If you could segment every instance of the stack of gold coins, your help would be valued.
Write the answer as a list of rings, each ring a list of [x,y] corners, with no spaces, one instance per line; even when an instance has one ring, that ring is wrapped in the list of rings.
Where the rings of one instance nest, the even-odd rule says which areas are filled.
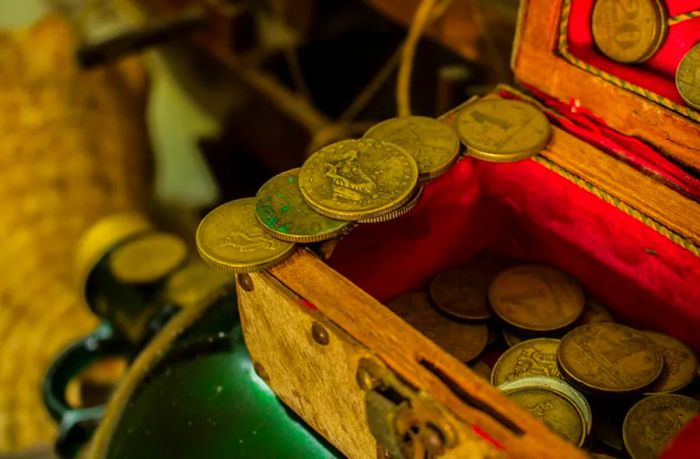
[[[605,305],[588,295],[582,285],[570,274],[550,266],[521,264],[491,253],[483,253],[460,265],[447,268],[433,277],[425,292],[414,292],[398,297],[387,303],[387,307],[446,351],[466,364],[475,374],[488,380],[560,435],[578,446],[588,445],[596,454],[616,457],[625,452],[634,458],[656,457],[670,439],[693,414],[700,411],[695,399],[675,394],[680,391],[690,392],[698,372],[697,358],[689,347],[669,335],[650,331],[640,331],[618,323]],[[658,439],[654,432],[640,428],[641,423],[646,422],[652,409],[659,409],[659,419],[677,420],[660,429]],[[488,330],[500,330],[498,337],[490,343]]]

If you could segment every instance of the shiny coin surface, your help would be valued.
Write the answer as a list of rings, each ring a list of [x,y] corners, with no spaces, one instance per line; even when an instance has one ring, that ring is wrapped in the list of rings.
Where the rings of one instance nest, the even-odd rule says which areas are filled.
[[[179,270],[169,277],[164,288],[163,296],[166,300],[174,302],[183,307],[187,307],[199,304],[203,301],[216,299],[223,291],[235,289],[235,283],[233,277],[227,273],[217,270],[211,268],[199,260],[194,260]]]
[[[372,218],[364,219],[359,220],[359,223],[380,223],[398,218],[406,214],[415,208],[419,202],[423,192],[424,187],[420,185],[409,198],[407,202],[400,207]]]
[[[433,278],[429,286],[430,295],[434,303],[440,310],[449,315],[463,320],[484,320],[491,317],[491,311],[488,305],[488,288],[494,278],[507,266],[504,261],[481,257],[469,261],[464,264],[443,271]]]
[[[655,382],[661,373],[663,365],[661,354],[649,337],[637,330],[615,323],[596,323],[580,326],[570,331],[561,339],[557,354],[558,364],[565,378],[584,391],[623,394],[635,393],[643,390]]]
[[[520,342],[509,349],[497,360],[491,373],[491,383],[496,386],[521,378],[535,376],[560,377],[556,356],[559,340],[547,338],[538,338]]]
[[[606,322],[616,322],[609,310],[598,301],[587,296],[583,312],[576,322],[577,325],[583,325],[591,323]]]
[[[293,243],[282,241],[272,237],[264,231],[255,216],[255,198],[245,198],[228,202],[216,208],[207,214],[199,224],[196,234],[196,242],[199,253],[205,262],[211,266],[225,271],[237,273],[263,270],[283,260],[292,253],[295,247]]]
[[[558,270],[544,266],[530,265],[524,265],[511,268],[499,274],[490,285],[488,296],[494,313],[502,320],[511,326],[523,330],[537,332],[555,331],[571,325],[582,313],[585,300],[582,288],[572,277]]]
[[[497,162],[511,162],[526,159],[536,154],[546,146],[551,136],[551,126],[545,115],[537,108],[527,103],[519,101],[493,98],[479,100],[464,107],[458,114],[455,120],[455,127],[460,140],[467,146],[469,155],[483,160]]]
[[[422,291],[401,296],[389,302],[387,307],[447,352],[463,362],[471,361],[481,353],[487,344],[488,332],[486,325],[461,323],[446,318],[437,312],[430,303],[428,295]]]
[[[397,145],[370,139],[340,141],[323,148],[309,157],[305,162],[299,174],[299,186],[303,197],[312,208],[323,215],[333,218],[353,221],[373,218],[395,209],[406,203],[417,186],[418,174],[418,165],[410,154]]]
[[[592,415],[589,405],[583,396],[574,389],[559,379],[546,377],[529,377],[512,381],[498,387],[502,392],[541,421],[556,433],[577,446],[582,446],[590,431]]]
[[[304,200],[298,187],[298,175],[301,169],[297,168],[277,175],[264,184],[256,194],[255,202],[256,217],[264,229],[275,238],[291,242],[308,243],[321,241],[335,237],[349,230],[352,223],[347,221],[332,219],[315,212]]]
[[[635,0],[624,2],[617,0],[597,0],[594,5],[591,21],[591,28],[595,44],[602,53],[613,60],[624,63],[636,63],[645,61],[654,55],[664,42],[668,28],[665,8],[660,0]]]
[[[700,111],[700,42],[689,50],[684,56],[678,66],[675,77],[676,86],[683,100],[691,107]]]
[[[653,386],[646,391],[650,393],[674,392],[682,389],[691,383],[695,378],[697,370],[697,360],[695,354],[690,348],[680,341],[668,335],[660,333],[648,331],[642,332],[651,339],[661,353],[663,361],[663,368],[660,376]]]
[[[645,398],[636,403],[630,410],[624,419],[623,428],[623,437],[625,446],[632,459],[653,459],[658,458],[670,441],[683,427],[689,421],[700,412],[700,402],[692,398],[675,394],[662,394]]]
[[[413,156],[417,163],[419,170],[419,180],[426,180],[437,177],[448,170],[457,160],[459,152],[459,140],[453,129],[449,126],[432,118],[419,116],[409,116],[389,119],[374,126],[365,133],[364,138],[390,142],[403,148]]]
[[[181,239],[171,234],[158,232],[150,232],[128,241],[116,248],[109,258],[108,265],[111,272],[118,281],[128,284],[144,284],[158,281],[174,271],[184,263],[188,255],[187,247]]]

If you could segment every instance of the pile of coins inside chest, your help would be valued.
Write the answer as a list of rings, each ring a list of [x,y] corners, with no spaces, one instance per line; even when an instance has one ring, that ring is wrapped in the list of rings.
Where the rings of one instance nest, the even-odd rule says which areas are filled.
[[[694,352],[682,342],[668,335],[651,331],[642,331],[617,323],[607,308],[585,294],[581,285],[569,275],[551,267],[518,263],[488,254],[483,254],[464,264],[439,273],[431,281],[427,292],[415,292],[393,299],[387,306],[449,353],[464,362],[564,438],[578,446],[590,446],[599,453],[618,455],[627,453],[634,459],[658,457],[672,437],[693,417],[700,412],[700,400],[677,392],[696,390],[698,366]]]

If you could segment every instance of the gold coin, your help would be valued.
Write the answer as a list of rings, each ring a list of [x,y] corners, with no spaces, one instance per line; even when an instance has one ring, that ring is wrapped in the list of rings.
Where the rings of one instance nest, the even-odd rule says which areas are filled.
[[[623,438],[626,449],[632,459],[657,459],[672,439],[684,426],[688,422],[700,412],[700,402],[692,398],[675,394],[661,394],[642,399],[633,406],[625,417],[623,425]]]
[[[127,284],[142,284],[156,282],[171,273],[185,262],[188,252],[185,243],[179,238],[168,233],[152,232],[130,240],[117,247],[110,256],[108,261],[109,269],[118,281]]]
[[[470,369],[483,378],[489,382],[492,369],[487,365],[487,364],[480,360],[478,360],[468,365]]]
[[[437,274],[430,283],[429,291],[434,304],[443,312],[458,319],[471,320],[485,320],[491,317],[491,311],[488,305],[488,288],[494,278],[507,266],[507,262],[493,258],[479,257],[459,266],[448,269]]]
[[[376,217],[399,207],[406,202],[417,186],[418,174],[418,167],[412,156],[399,146],[390,143],[369,139],[340,141],[323,148],[312,155],[306,160],[299,174],[299,188],[306,202],[316,211],[331,218],[354,221]]]
[[[635,0],[624,2],[617,0],[597,0],[594,5],[591,20],[591,28],[594,41],[600,51],[609,58],[622,63],[637,63],[645,61],[655,54],[664,42],[668,27],[665,8],[660,0]]]
[[[653,386],[646,391],[650,393],[674,392],[682,389],[692,382],[695,378],[698,366],[695,354],[688,346],[671,336],[660,333],[648,331],[642,332],[651,339],[661,353],[663,361],[663,368],[660,376]]]
[[[567,333],[561,340],[557,353],[558,364],[565,378],[584,391],[593,392],[601,392],[621,395],[639,392],[645,389],[657,380],[661,372],[663,365],[661,354],[649,337],[634,329],[619,324],[602,322],[580,326]]]
[[[263,270],[282,261],[294,252],[295,244],[276,239],[266,233],[258,222],[255,216],[255,198],[244,198],[228,202],[216,208],[207,214],[198,226],[196,234],[196,242],[198,250],[204,261],[211,266],[229,272],[239,273]]]
[[[298,175],[301,169],[296,168],[277,175],[264,184],[256,194],[256,216],[263,228],[274,237],[288,242],[311,243],[333,238],[347,231],[351,227],[352,222],[333,219],[324,216],[314,211],[304,200],[298,187]]]
[[[414,192],[402,206],[397,209],[387,212],[375,217],[367,219],[360,219],[358,223],[378,223],[392,220],[400,217],[406,214],[415,208],[419,202],[423,192],[424,187],[421,184]]]
[[[233,291],[235,287],[234,279],[227,273],[217,270],[211,268],[199,260],[194,260],[168,278],[162,295],[164,299],[174,302],[183,307],[188,307],[199,304],[203,301],[208,301],[216,299],[220,294],[228,290]]]
[[[432,118],[420,116],[407,116],[388,119],[372,127],[365,133],[364,138],[368,138],[393,143],[403,148],[413,156],[417,163],[419,171],[419,180],[426,180],[437,177],[445,172],[456,162],[459,152],[459,140],[453,129],[449,126]]]
[[[583,325],[591,323],[606,322],[616,322],[609,310],[598,301],[590,297],[587,297],[583,312],[576,322],[577,325]]]
[[[491,375],[491,383],[496,386],[521,378],[533,376],[544,376],[557,378],[561,375],[558,368],[556,354],[559,343],[559,339],[543,338],[538,338],[520,342],[503,353],[494,365]]]
[[[434,309],[430,303],[428,295],[422,291],[401,296],[389,302],[387,307],[420,332],[462,362],[469,362],[478,356],[484,349],[487,343],[488,333],[486,325],[480,324],[471,324],[458,322],[445,318]]]
[[[689,50],[684,56],[680,62],[676,71],[675,78],[676,86],[679,93],[685,102],[691,107],[700,111],[700,42]]]
[[[575,390],[559,379],[537,376],[515,380],[498,387],[504,394],[545,424],[553,431],[575,445],[582,446],[590,432],[592,415],[588,404],[584,397]]]
[[[459,112],[455,120],[455,128],[460,139],[468,148],[468,154],[482,160],[497,162],[513,162],[528,158],[536,154],[546,146],[551,136],[551,126],[545,115],[536,107],[527,103],[519,101],[493,98],[494,99],[483,99],[468,105]]]
[[[543,266],[524,265],[511,268],[499,274],[490,285],[488,296],[494,313],[502,320],[512,327],[526,331],[549,332],[562,329],[570,325],[581,315],[584,305],[584,294],[580,285],[568,275],[558,270]]]

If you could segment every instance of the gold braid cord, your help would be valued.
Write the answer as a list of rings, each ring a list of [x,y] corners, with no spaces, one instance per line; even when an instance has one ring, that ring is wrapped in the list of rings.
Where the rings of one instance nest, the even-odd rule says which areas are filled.
[[[147,172],[147,141],[144,118],[146,86],[145,72],[137,61],[125,62],[118,68],[109,68],[82,73],[74,64],[75,40],[66,22],[52,16],[27,29],[0,32],[0,160],[2,175],[0,182],[0,334],[0,453],[53,443],[56,434],[54,425],[43,407],[40,390],[45,371],[52,360],[68,343],[95,328],[96,321],[89,312],[78,292],[72,264],[76,242],[85,229],[103,215],[119,210],[138,209],[144,202]]]

